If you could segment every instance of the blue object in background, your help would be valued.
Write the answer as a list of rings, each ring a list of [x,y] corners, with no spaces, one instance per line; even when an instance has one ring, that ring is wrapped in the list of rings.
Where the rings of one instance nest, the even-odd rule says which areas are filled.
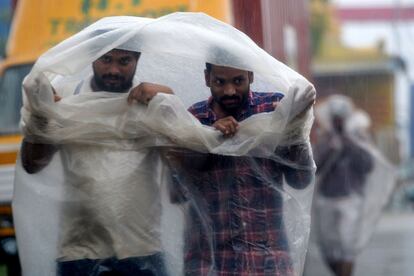
[[[414,83],[411,84],[410,93],[410,133],[409,139],[410,141],[410,155],[411,159],[414,159]]]
[[[0,0],[0,56],[4,56],[6,44],[10,28],[12,16],[11,0]]]

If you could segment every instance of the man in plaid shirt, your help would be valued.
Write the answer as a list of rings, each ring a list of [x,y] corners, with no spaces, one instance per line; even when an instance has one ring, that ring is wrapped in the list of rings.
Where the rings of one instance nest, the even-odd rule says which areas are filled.
[[[286,276],[294,275],[283,219],[283,200],[280,192],[283,188],[283,177],[291,187],[299,189],[305,188],[312,180],[313,172],[293,169],[269,159],[248,157],[235,157],[191,152],[181,153],[180,160],[185,172],[174,174],[176,187],[181,193],[173,193],[173,200],[178,201],[186,200],[190,201],[185,246],[185,275],[274,275]],[[258,93],[250,91],[250,85],[253,81],[253,72],[206,63],[205,75],[206,85],[210,88],[212,96],[207,100],[195,104],[188,109],[202,124],[212,126],[223,133],[224,137],[231,137],[238,131],[238,122],[258,113],[273,111],[284,95],[279,93]],[[276,154],[296,163],[310,164],[311,160],[310,150],[305,146],[279,147]],[[310,106],[314,102],[314,94],[309,98]]]

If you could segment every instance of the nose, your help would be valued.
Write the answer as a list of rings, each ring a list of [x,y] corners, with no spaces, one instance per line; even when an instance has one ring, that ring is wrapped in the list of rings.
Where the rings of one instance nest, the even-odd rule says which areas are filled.
[[[224,88],[224,94],[228,96],[232,96],[236,94],[236,90],[234,86],[231,84],[227,84]]]
[[[115,75],[119,75],[121,73],[120,70],[120,69],[117,64],[111,64],[108,69],[108,73]]]

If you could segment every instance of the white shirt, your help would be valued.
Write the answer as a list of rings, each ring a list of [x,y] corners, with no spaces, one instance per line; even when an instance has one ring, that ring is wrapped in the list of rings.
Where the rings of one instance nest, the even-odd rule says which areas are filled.
[[[160,232],[161,204],[159,186],[161,182],[163,166],[158,151],[153,149],[147,149],[136,151],[129,151],[93,145],[84,145],[68,144],[63,146],[61,151],[63,163],[65,170],[65,195],[68,199],[63,205],[62,212],[59,260],[63,261],[87,258],[93,259],[110,257],[115,256],[119,258],[148,255],[161,251]],[[91,92],[90,79],[85,79],[76,90],[77,94]],[[126,143],[136,143],[132,139]]]

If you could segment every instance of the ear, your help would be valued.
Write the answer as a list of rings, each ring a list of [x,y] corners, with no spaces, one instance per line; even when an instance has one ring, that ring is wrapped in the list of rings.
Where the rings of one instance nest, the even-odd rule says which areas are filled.
[[[210,87],[210,72],[208,72],[205,68],[204,73],[205,79],[205,83],[207,87]]]
[[[248,73],[249,83],[252,84],[254,80],[254,73],[250,71]]]

